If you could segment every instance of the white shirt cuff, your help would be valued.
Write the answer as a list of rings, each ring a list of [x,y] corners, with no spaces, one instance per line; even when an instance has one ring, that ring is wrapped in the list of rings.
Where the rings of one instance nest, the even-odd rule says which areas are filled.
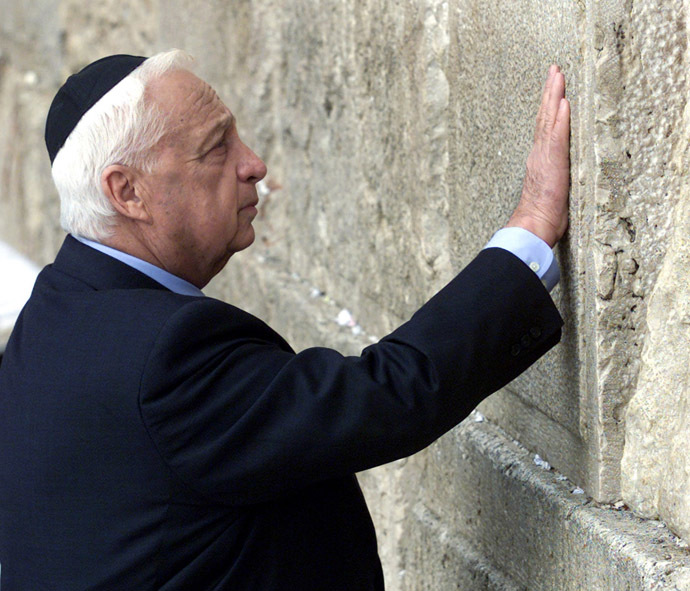
[[[502,229],[495,233],[484,248],[502,248],[509,251],[520,259],[534,271],[550,292],[560,279],[560,269],[552,250],[547,243],[528,230],[518,227],[509,227]]]

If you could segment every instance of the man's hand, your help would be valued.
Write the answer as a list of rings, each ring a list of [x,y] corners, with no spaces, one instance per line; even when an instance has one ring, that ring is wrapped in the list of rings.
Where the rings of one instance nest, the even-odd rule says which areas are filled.
[[[537,117],[534,144],[527,161],[527,167],[520,201],[506,226],[517,226],[529,230],[553,247],[566,231],[568,221],[569,163],[570,105],[565,96],[565,79],[558,66],[551,65],[544,89],[541,104]]]

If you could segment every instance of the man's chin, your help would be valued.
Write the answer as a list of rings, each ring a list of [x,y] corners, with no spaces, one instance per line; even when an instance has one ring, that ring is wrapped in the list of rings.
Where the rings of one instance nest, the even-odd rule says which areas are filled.
[[[255,232],[253,226],[250,224],[242,233],[240,236],[235,236],[231,243],[228,244],[228,251],[231,255],[237,252],[239,252],[247,248],[253,244],[255,240]]]

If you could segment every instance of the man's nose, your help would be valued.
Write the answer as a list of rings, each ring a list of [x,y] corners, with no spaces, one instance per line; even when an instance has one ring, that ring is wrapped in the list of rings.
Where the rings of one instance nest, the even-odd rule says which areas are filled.
[[[256,183],[264,178],[267,172],[266,164],[249,148],[245,145],[245,154],[238,165],[237,170],[238,177],[242,182]]]

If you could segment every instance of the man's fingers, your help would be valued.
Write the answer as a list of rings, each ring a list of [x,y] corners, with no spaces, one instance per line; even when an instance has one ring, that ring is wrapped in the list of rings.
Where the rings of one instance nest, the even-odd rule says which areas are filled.
[[[550,90],[545,109],[542,126],[543,139],[550,138],[557,117],[560,101],[565,96],[565,79],[563,74],[558,71],[553,77],[550,87]]]
[[[507,226],[519,226],[529,230],[553,247],[562,236],[568,224],[569,151],[570,133],[570,103],[565,97],[565,78],[558,67],[554,65],[549,70],[549,75],[545,84],[541,105],[538,113],[534,145],[528,159],[521,199]]]
[[[558,155],[567,159],[569,156],[570,120],[570,105],[568,99],[561,98],[559,102],[556,118],[551,134],[551,140],[554,147],[558,152]]]
[[[545,82],[542,95],[541,102],[536,119],[535,140],[541,140],[543,136],[543,130],[547,107],[551,92],[551,88],[554,76],[558,71],[558,67],[555,65],[551,65],[549,69],[546,81]]]
[[[542,97],[542,102],[537,117],[535,136],[537,142],[545,141],[550,137],[557,115],[560,101],[565,95],[565,78],[557,65],[552,65],[549,70],[549,73]]]
[[[554,127],[554,138],[558,138],[567,139],[570,132],[570,106],[569,101],[565,98],[560,98],[556,121]]]

